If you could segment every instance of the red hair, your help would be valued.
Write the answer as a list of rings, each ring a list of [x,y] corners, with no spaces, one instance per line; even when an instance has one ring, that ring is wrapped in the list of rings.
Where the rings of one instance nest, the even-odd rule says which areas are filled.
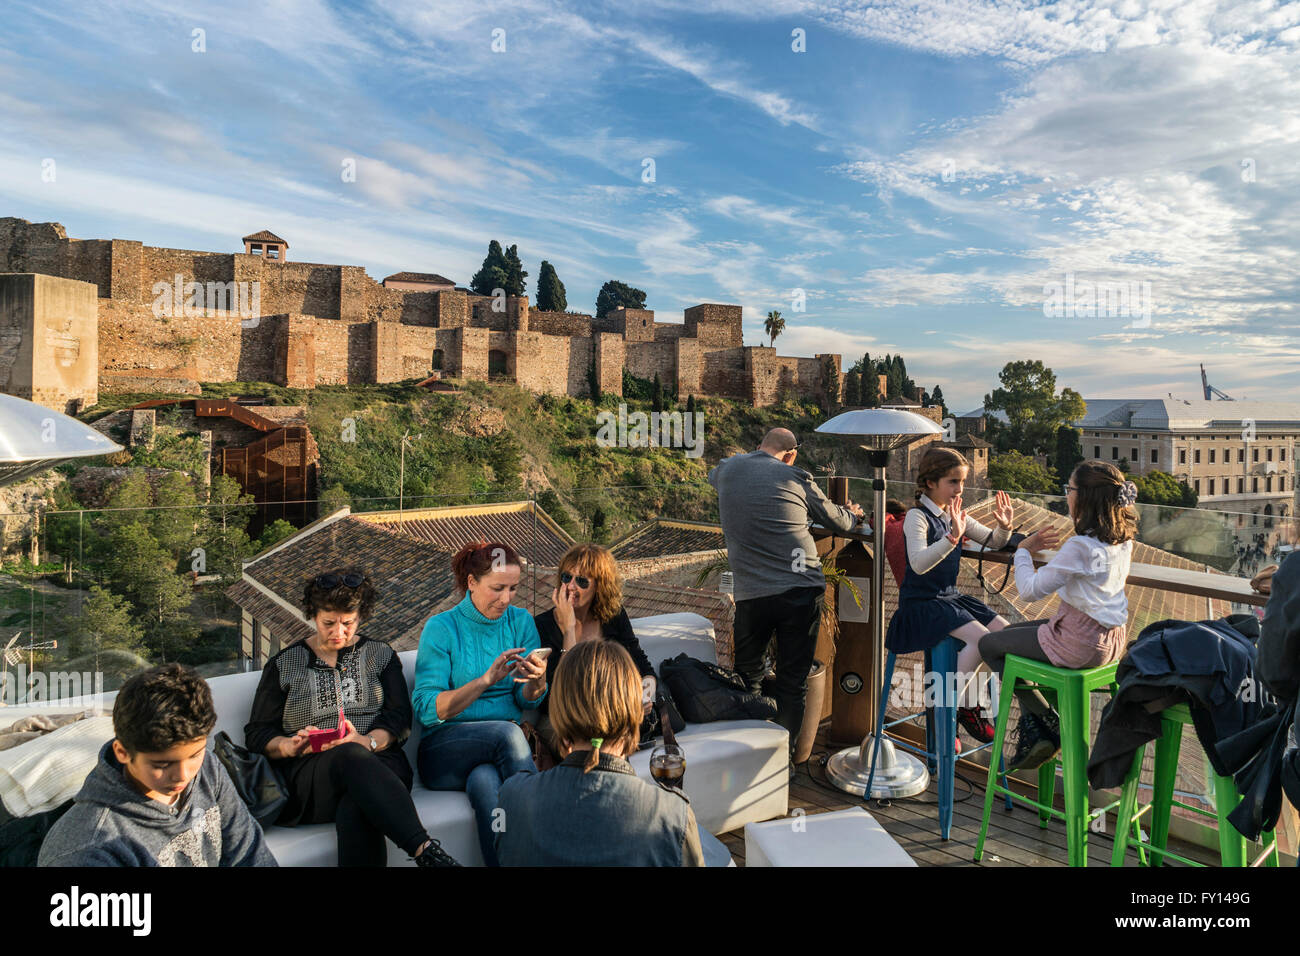
[[[451,567],[459,590],[463,592],[468,590],[468,581],[470,576],[481,577],[490,572],[511,566],[522,567],[522,560],[516,551],[506,543],[480,541],[464,545],[451,559]]]

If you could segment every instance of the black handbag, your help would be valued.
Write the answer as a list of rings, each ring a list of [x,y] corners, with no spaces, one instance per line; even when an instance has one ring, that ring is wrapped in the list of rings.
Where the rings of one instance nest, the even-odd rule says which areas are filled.
[[[283,779],[265,755],[251,753],[246,749],[235,744],[223,730],[214,736],[214,753],[225,768],[238,794],[259,824],[265,828],[274,823],[281,810],[288,800],[288,791]]]
[[[1001,594],[1005,589],[1009,581],[1013,567],[1013,562],[1007,562],[1001,583],[994,589],[985,579],[983,568],[983,556],[985,551],[994,551],[1014,554],[1020,544],[1027,536],[1017,531],[1012,531],[1008,540],[1002,547],[996,549],[989,547],[989,537],[982,542],[982,547],[977,558],[977,578],[986,592],[990,594]]]

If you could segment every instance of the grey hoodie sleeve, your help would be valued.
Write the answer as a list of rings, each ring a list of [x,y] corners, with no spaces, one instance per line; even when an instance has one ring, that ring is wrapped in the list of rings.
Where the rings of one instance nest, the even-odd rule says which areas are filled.
[[[220,867],[264,866],[277,867],[278,863],[267,847],[261,827],[239,796],[225,769],[212,753],[207,756],[216,766],[216,795],[222,822],[222,834]]]

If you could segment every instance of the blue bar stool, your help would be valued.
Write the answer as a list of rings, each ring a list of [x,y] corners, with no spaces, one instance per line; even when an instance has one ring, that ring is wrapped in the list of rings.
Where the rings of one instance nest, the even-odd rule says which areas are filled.
[[[924,669],[926,675],[942,674],[943,682],[934,707],[885,723],[886,708],[897,656],[893,651],[888,652],[884,678],[885,691],[881,696],[876,725],[879,729],[873,750],[872,765],[864,801],[869,801],[884,732],[896,725],[926,717],[926,745],[924,750],[902,740],[895,739],[894,744],[925,758],[931,772],[938,771],[939,821],[940,836],[944,841],[949,839],[953,814],[956,770],[957,716],[957,702],[953,690],[953,679],[957,669],[958,652],[963,643],[948,635],[932,648],[924,651]],[[999,751],[998,767],[1004,789],[1007,784],[1002,756]],[[966,752],[968,756],[993,746],[986,742]],[[1012,810],[1012,798],[1008,794],[1005,799],[1006,810]]]

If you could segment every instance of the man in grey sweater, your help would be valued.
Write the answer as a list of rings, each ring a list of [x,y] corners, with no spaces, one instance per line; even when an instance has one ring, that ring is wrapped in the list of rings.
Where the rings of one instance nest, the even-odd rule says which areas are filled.
[[[757,451],[726,458],[711,471],[708,479],[718,492],[720,513],[733,578],[736,607],[734,635],[735,667],[754,692],[761,690],[763,654],[774,634],[776,638],[776,669],[771,691],[778,704],[777,721],[790,732],[792,747],[802,722],[807,680],[814,654],[824,598],[825,579],[809,527],[811,520],[839,532],[851,530],[862,517],[862,509],[851,502],[844,508],[831,502],[803,469],[794,468],[798,445],[793,433],[782,427],[770,430]]]

